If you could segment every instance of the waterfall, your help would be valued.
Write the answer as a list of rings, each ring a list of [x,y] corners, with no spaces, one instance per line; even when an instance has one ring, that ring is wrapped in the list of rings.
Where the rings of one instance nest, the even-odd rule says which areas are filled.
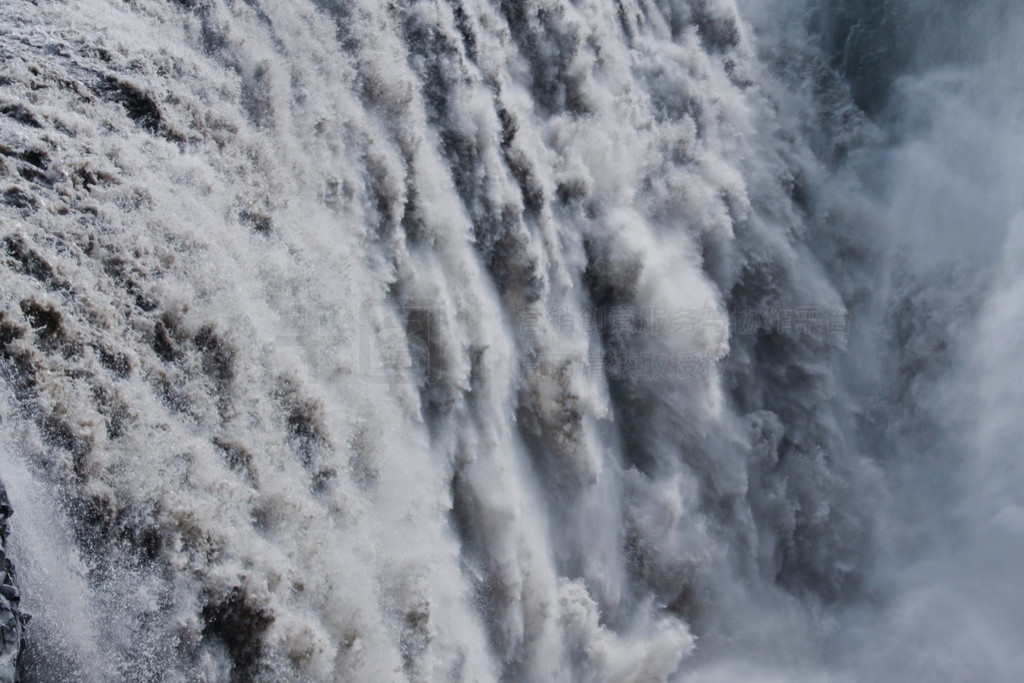
[[[35,681],[702,681],[1019,680],[1024,673],[1020,429],[1024,153],[1022,12],[1013,2],[776,0],[9,0],[0,7],[0,472],[14,511],[8,542],[28,623],[20,678]]]

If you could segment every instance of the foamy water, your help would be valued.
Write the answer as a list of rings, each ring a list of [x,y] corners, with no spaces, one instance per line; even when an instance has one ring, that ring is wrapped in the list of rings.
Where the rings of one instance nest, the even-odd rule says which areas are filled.
[[[1020,392],[1022,118],[1017,8],[992,0],[944,24],[913,2],[865,8],[784,0],[352,2],[38,0],[0,6],[0,474],[15,508],[11,549],[30,622],[26,680],[1017,681],[1022,675]],[[908,37],[898,53],[884,50],[903,26]]]

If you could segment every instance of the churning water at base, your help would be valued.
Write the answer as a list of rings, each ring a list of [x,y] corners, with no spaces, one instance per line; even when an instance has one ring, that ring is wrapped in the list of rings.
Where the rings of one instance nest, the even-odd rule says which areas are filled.
[[[1018,681],[1024,675],[1023,472],[1020,462],[1024,313],[1024,160],[1019,9],[996,0],[942,14],[940,4],[721,0],[428,0],[384,3],[356,0],[13,0],[0,7],[0,469],[15,510],[10,546],[30,622],[23,667],[26,680]]]

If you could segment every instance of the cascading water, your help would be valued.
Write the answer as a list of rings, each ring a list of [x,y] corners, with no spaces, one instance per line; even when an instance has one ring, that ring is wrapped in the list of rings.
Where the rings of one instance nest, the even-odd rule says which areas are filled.
[[[383,3],[360,0],[9,0],[0,7],[0,468],[15,511],[8,546],[30,621],[20,669],[25,680],[659,681],[1018,680],[1024,676],[1020,436],[1021,204],[1015,189],[1024,174],[1019,35],[1024,12],[1008,1],[922,3],[789,0],[429,0]]]

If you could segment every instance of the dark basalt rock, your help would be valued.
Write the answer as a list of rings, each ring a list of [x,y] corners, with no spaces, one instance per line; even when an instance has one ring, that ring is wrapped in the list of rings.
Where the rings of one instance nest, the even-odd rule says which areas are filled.
[[[13,513],[6,490],[0,484],[0,683],[19,681],[18,666],[21,654],[25,647],[25,627],[31,616],[20,610],[20,593],[16,585],[14,567],[6,555],[7,540],[10,536],[11,528],[9,520]]]

